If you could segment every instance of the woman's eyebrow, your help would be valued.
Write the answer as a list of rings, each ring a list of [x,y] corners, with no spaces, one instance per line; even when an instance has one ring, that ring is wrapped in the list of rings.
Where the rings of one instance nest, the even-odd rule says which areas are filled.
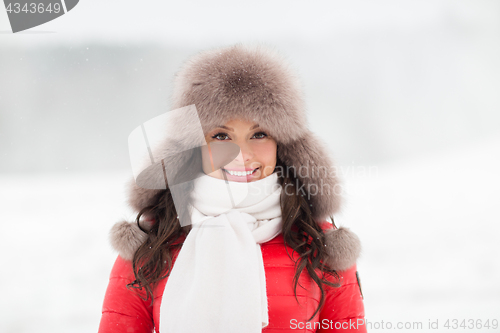
[[[227,127],[223,125],[218,125],[217,128],[222,128],[226,129],[230,131],[234,131],[234,129]]]
[[[230,131],[234,131],[234,129],[229,127],[227,127],[223,125],[219,125],[216,127],[226,129]],[[259,124],[257,124],[252,127],[249,129],[251,130],[256,128],[259,127]]]

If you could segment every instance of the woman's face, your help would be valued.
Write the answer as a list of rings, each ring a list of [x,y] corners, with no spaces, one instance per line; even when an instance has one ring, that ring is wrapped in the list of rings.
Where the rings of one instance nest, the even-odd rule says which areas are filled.
[[[277,146],[276,141],[260,128],[258,124],[250,121],[235,119],[224,124],[209,131],[205,139],[209,146],[214,142],[229,142],[238,145],[240,149],[239,155],[232,161],[221,169],[213,171],[210,167],[211,153],[204,149],[202,150],[203,170],[207,175],[220,179],[226,179],[230,181],[245,182],[250,182],[262,179],[272,174],[276,166],[277,152]]]

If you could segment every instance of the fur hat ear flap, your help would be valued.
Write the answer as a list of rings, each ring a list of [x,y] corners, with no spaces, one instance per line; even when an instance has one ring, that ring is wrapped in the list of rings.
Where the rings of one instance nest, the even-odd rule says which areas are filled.
[[[355,233],[351,232],[348,228],[341,227],[338,229],[330,229],[325,232],[325,243],[329,256],[327,263],[333,269],[341,271],[346,270],[354,265],[360,254],[361,250],[361,244],[359,239]]]
[[[143,170],[141,172],[136,179],[132,178],[127,182],[128,200],[129,205],[138,212],[144,208],[154,204],[156,195],[169,187],[192,179],[199,170],[190,166],[195,165],[201,165],[201,161],[195,160],[201,158],[199,154],[199,148],[189,148],[189,144],[178,141],[171,140],[167,140],[163,144],[153,150],[154,162]],[[190,173],[185,174],[186,170]],[[168,184],[166,179],[168,177]]]
[[[143,188],[137,185],[134,176],[128,180],[126,185],[128,189],[129,196],[128,201],[130,205],[134,210],[138,212],[144,208],[151,205],[154,201],[155,196],[163,190],[157,190],[153,189]]]
[[[110,241],[112,246],[119,254],[123,259],[128,260],[132,260],[137,249],[145,242],[147,238],[147,234],[142,231],[137,225],[136,223],[131,223],[124,221],[115,224],[112,228],[110,232]]]
[[[311,204],[312,217],[317,220],[324,220],[340,210],[342,197],[341,198],[342,189],[340,181],[337,175],[337,171],[333,164],[328,152],[324,147],[322,143],[312,132],[308,131],[308,133],[299,139],[289,144],[278,144],[278,158],[286,165],[287,169],[282,171],[289,174],[292,173],[296,178],[300,180],[303,186],[298,185],[297,190],[306,195]]]

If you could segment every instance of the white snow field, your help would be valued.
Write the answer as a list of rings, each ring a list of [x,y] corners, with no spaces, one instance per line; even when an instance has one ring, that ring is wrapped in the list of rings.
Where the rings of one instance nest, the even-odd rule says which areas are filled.
[[[344,225],[355,231],[362,241],[363,249],[362,256],[357,263],[365,299],[366,320],[372,323],[370,331],[431,332],[467,331],[472,332],[500,332],[500,322],[495,330],[491,327],[492,319],[500,320],[500,215],[499,211],[500,195],[500,135],[484,140],[479,140],[446,152],[374,167],[365,175],[347,177],[347,207],[338,220]],[[490,328],[479,328],[478,320],[484,323],[489,319]],[[434,323],[438,320],[438,329],[429,329],[429,321]],[[453,320],[458,320],[458,328],[452,329]],[[382,322],[392,324],[392,329],[386,325],[382,328]],[[460,327],[464,318],[467,329]],[[449,318],[450,329],[444,326]],[[395,327],[399,323],[404,328],[399,330]],[[474,320],[473,326],[469,320]]]
[[[347,196],[344,210],[336,219],[337,224],[351,228],[362,240],[363,250],[358,266],[365,298],[366,318],[372,325],[369,331],[414,332],[448,332],[453,331],[492,332],[500,329],[447,329],[444,325],[447,319],[484,321],[500,320],[500,214],[498,210],[500,199],[500,135],[441,153],[377,166],[343,166]],[[7,333],[97,332],[101,307],[110,271],[116,256],[108,243],[108,232],[113,224],[122,219],[133,219],[133,212],[126,205],[125,181],[131,176],[129,170],[107,174],[53,175],[1,175],[0,180],[0,201],[2,205],[2,231],[0,235],[2,262],[0,309],[0,332]],[[438,329],[428,329],[429,322],[438,320]],[[407,327],[398,330],[397,323]]]

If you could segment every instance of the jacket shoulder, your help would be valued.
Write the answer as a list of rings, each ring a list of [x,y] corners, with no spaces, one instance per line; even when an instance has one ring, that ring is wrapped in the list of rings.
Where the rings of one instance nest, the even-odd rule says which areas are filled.
[[[120,255],[118,255],[116,259],[110,274],[110,279],[119,278],[130,281],[134,281],[134,277],[132,263],[130,260],[126,260]]]

